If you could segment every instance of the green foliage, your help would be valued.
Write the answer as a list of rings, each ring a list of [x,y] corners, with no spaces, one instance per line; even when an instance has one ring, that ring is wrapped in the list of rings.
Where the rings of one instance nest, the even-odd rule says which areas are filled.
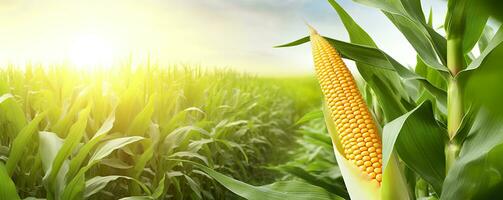
[[[4,130],[1,135],[1,157],[6,163],[2,192],[8,195],[52,199],[232,199],[237,197],[194,163],[200,163],[221,174],[244,181],[262,185],[272,182],[282,174],[263,166],[281,163],[289,159],[285,155],[295,144],[295,123],[303,114],[319,104],[319,94],[312,78],[260,78],[223,70],[205,71],[195,68],[166,69],[153,66],[134,69],[127,66],[100,71],[84,72],[64,66],[56,66],[51,68],[1,69],[0,78],[2,85],[0,127]],[[287,182],[283,184],[273,184],[271,188],[286,191],[296,188],[305,188],[305,183],[293,182],[290,187]],[[312,186],[327,198],[333,196],[321,188]],[[192,160],[189,164],[175,159]],[[295,86],[299,90],[290,90]]]
[[[461,148],[458,159],[448,174],[444,183],[441,199],[497,199],[501,198],[501,194],[499,190],[503,183],[501,176],[503,172],[503,163],[501,162],[503,138],[502,129],[503,131],[503,125],[501,117],[484,109],[477,113],[475,121],[469,132],[466,140]]]
[[[1,161],[0,164],[0,181],[1,179],[0,188],[0,198],[3,199],[10,199],[15,200],[20,199],[20,198],[16,190],[16,187],[14,183],[9,176],[9,175],[3,163]]]
[[[503,13],[500,12],[503,7],[503,2],[502,2],[498,0],[482,0],[478,3],[480,3],[485,11],[489,13],[493,17],[500,21],[502,21],[503,19]]]
[[[448,10],[444,27],[449,34],[447,35],[448,39],[457,38],[462,38],[462,49],[464,53],[468,53],[475,45],[479,39],[486,25],[489,15],[483,8],[481,4],[475,0],[449,0],[448,5]]]
[[[384,115],[385,120],[389,121],[404,113],[405,108],[402,104],[401,100],[408,101],[410,100],[405,92],[405,88],[400,81],[400,74],[392,70],[384,70],[371,67],[377,65],[373,64],[365,64],[364,58],[355,59],[359,72],[370,88],[377,92],[374,92],[380,102],[386,102],[390,104],[382,103],[385,112]],[[330,0],[328,1],[337,12],[348,32],[352,43],[373,47],[377,50],[377,46],[373,40],[348,14],[336,1]],[[402,69],[399,71],[407,72],[407,70],[399,65],[395,66]],[[386,56],[383,52],[380,53],[387,59],[392,58]],[[403,93],[393,94],[396,91],[404,91]],[[387,62],[391,64],[397,64],[397,62],[391,63],[388,59]],[[386,107],[389,105],[393,105],[394,106]],[[376,57],[379,57],[378,53]]]
[[[274,200],[291,199],[298,200],[309,199],[318,200],[339,199],[343,198],[331,194],[325,190],[316,186],[297,181],[280,181],[269,185],[259,186],[253,186],[231,178],[226,176],[198,163],[192,163],[215,179],[230,190],[247,199],[254,200],[269,199]]]
[[[499,86],[501,82],[500,74],[502,74],[501,67],[502,62],[501,57],[503,54],[503,29],[500,28],[491,40],[479,57],[477,58],[463,71],[459,75],[460,79],[465,80],[466,88],[465,98],[476,104],[486,107],[498,115],[502,115],[503,111],[499,103],[498,99],[502,97],[501,92],[494,92],[499,90]]]
[[[435,191],[440,192],[445,175],[445,163],[444,146],[447,141],[444,128],[439,127],[432,112],[431,102],[425,101],[415,109],[388,123],[383,130],[383,146],[385,147],[383,153],[383,169],[385,170],[393,150],[396,149],[402,160],[407,166],[413,170],[422,178],[432,185]]]
[[[356,2],[363,3],[382,10],[383,12],[388,18],[402,33],[417,52],[420,57],[431,67],[443,72],[447,72],[445,65],[447,61],[447,46],[446,39],[438,33],[430,26],[426,23],[424,15],[422,11],[421,2],[418,0],[391,0],[393,1],[383,0],[376,1],[368,0],[353,0]],[[442,61],[439,64],[438,60]]]
[[[33,136],[37,130],[39,124],[43,119],[45,117],[46,113],[42,113],[38,115],[29,123],[29,124],[22,129],[18,135],[14,140],[12,144],[11,151],[10,155],[9,153],[9,158],[6,165],[6,168],[9,175],[12,175],[19,161],[22,157],[25,149],[28,144],[29,146],[30,140],[33,140]]]
[[[312,185],[320,187],[338,196],[348,199],[349,195],[344,184],[343,180],[333,153],[332,141],[323,124],[323,113],[320,109],[307,114],[298,121],[297,124],[301,125],[298,131],[301,137],[297,141],[299,147],[294,151],[292,153],[294,159],[272,168],[288,175],[284,178],[293,177],[302,180]],[[309,118],[312,120],[306,121],[305,119]]]
[[[499,87],[502,83],[501,58],[503,54],[501,50],[502,34],[501,28],[495,35],[492,27],[486,23],[490,13],[485,10],[491,1],[449,0],[446,20],[443,27],[447,35],[443,35],[433,30],[432,11],[426,21],[420,0],[353,0],[356,2],[380,9],[405,37],[417,53],[417,63],[414,71],[409,70],[377,47],[369,36],[348,14],[335,0],[328,0],[339,16],[349,34],[351,43],[344,42],[326,37],[344,58],[355,61],[367,87],[362,92],[377,119],[384,126],[383,137],[384,161],[386,165],[394,150],[399,154],[403,172],[406,173],[409,187],[415,194],[417,199],[498,199],[502,197],[495,188],[500,188],[503,182],[500,178],[503,167],[496,157],[501,157],[499,132],[502,108],[498,100],[502,98]],[[368,74],[377,73],[385,70],[400,77],[399,83],[382,76],[364,76]],[[309,42],[308,36],[278,47],[289,47]],[[479,57],[472,56],[473,48],[477,43],[481,52]],[[283,169],[299,175],[300,169],[288,167]],[[330,145],[321,142],[317,145],[325,147]],[[501,4],[493,2],[493,10]],[[306,179],[316,180],[309,176],[300,175]],[[313,118],[313,113],[305,118]],[[385,120],[379,119],[382,113]],[[497,18],[501,15],[494,13]],[[398,90],[394,87],[404,88]]]

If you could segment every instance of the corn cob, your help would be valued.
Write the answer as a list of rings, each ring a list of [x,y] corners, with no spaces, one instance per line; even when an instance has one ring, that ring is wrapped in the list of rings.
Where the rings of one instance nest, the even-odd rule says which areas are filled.
[[[354,163],[358,168],[372,179],[376,180],[380,183],[382,179],[382,171],[381,167],[382,161],[382,157],[381,140],[375,123],[369,111],[363,98],[359,92],[355,81],[350,71],[346,66],[341,57],[334,47],[324,38],[317,33],[313,28],[310,28],[311,32],[310,37],[311,42],[316,74],[326,101],[332,120],[334,120],[338,137],[344,151],[342,153],[344,157]]]

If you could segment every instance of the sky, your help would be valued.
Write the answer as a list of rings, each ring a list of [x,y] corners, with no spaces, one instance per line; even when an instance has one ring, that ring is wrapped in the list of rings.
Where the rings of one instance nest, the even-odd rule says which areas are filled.
[[[260,74],[286,75],[311,73],[313,69],[309,44],[288,48],[273,48],[273,46],[292,41],[307,35],[306,21],[314,27],[322,34],[334,38],[347,41],[348,36],[337,14],[325,0],[125,0],[65,0],[0,0],[0,66],[11,64],[23,65],[27,63],[38,63],[46,65],[57,63],[70,63],[75,66],[83,68],[94,66],[107,66],[130,59],[137,63],[145,63],[146,58],[150,58],[152,62],[165,66],[182,65],[194,65],[204,67],[228,68]],[[378,10],[355,3],[350,0],[337,0],[345,9],[374,39],[379,47],[406,66],[413,66],[415,62],[415,52],[406,40]],[[426,12],[433,8],[435,27],[442,24],[446,6],[443,0],[423,0],[423,8]]]

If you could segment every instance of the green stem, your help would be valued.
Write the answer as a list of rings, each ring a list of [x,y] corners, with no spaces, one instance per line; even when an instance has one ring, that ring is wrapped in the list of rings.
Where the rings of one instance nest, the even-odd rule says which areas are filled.
[[[455,136],[460,125],[463,117],[463,110],[462,93],[458,80],[455,79],[457,78],[451,77],[449,81],[448,88],[447,105],[448,109],[447,124],[449,138],[452,140]]]
[[[452,166],[456,160],[457,157],[459,152],[459,148],[458,144],[453,143],[452,140],[450,141],[445,150],[446,158],[446,171],[447,173]]]
[[[447,64],[451,74],[451,76],[449,79],[448,85],[447,110],[448,108],[447,124],[448,134],[450,139],[449,143],[446,148],[445,152],[446,156],[446,172],[448,172],[454,162],[455,161],[459,151],[459,147],[452,138],[454,138],[461,123],[464,113],[463,107],[462,90],[459,81],[456,76],[463,67],[464,65],[464,60],[462,46],[462,42],[461,38],[449,38],[447,41]]]
[[[464,59],[462,45],[462,39],[460,38],[449,38],[447,41],[447,65],[451,73],[452,77],[455,77],[463,67]]]

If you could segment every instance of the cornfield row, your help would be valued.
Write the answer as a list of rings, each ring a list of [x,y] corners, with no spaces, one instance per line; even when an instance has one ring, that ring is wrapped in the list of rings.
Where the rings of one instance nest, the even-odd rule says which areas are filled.
[[[236,197],[190,162],[198,163],[240,180],[256,184],[265,184],[282,175],[263,167],[288,160],[286,153],[295,143],[294,122],[302,113],[317,103],[316,90],[301,84],[295,86],[304,92],[312,92],[312,100],[296,101],[301,93],[285,89],[305,80],[303,79],[288,81],[253,77],[223,70],[210,72],[195,68],[164,69],[152,66],[134,69],[127,67],[97,72],[83,72],[62,66],[46,69],[39,67],[29,67],[25,69],[9,68],[2,70],[0,80],[0,133],[2,170],[6,173],[2,180],[11,178],[20,198],[31,197],[53,199],[115,199],[133,196],[139,196],[145,199],[219,199]]]

